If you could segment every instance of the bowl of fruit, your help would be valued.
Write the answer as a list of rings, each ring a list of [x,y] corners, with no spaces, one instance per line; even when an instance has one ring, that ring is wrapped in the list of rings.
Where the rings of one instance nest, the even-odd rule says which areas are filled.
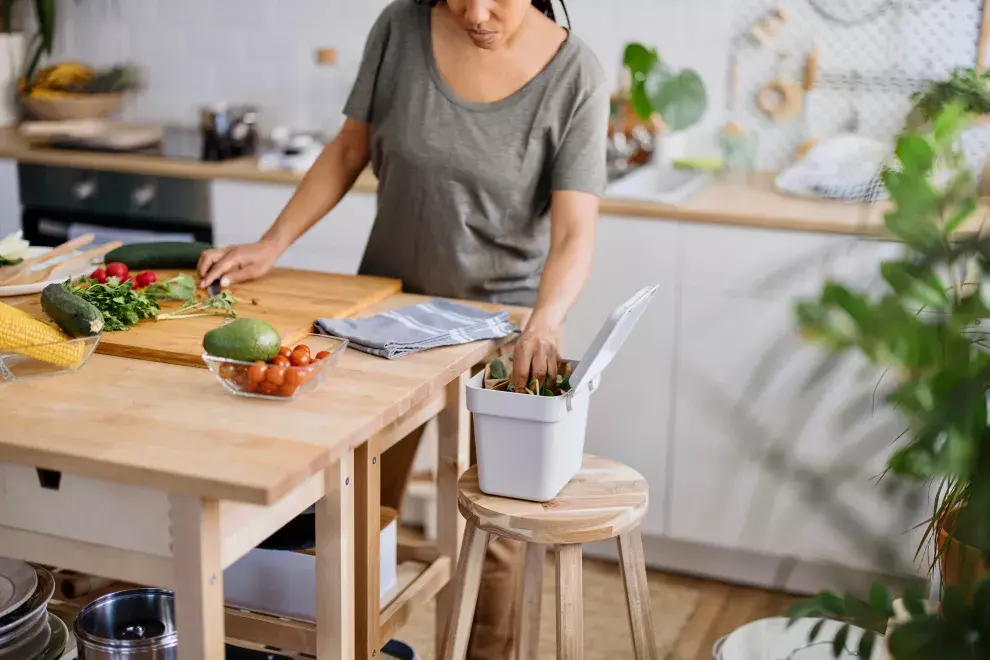
[[[347,340],[315,334],[306,335],[292,346],[284,345],[276,330],[269,323],[256,319],[238,319],[207,333],[204,339],[205,351],[202,358],[219,383],[229,392],[239,396],[284,401],[293,400],[319,387],[340,360],[348,344]]]
[[[30,115],[38,119],[53,121],[103,118],[116,113],[122,105],[124,93],[136,89],[140,86],[136,71],[133,67],[119,66],[103,69],[96,69],[80,62],[63,62],[39,70],[31,80],[22,79],[19,84],[19,95],[22,103]]]

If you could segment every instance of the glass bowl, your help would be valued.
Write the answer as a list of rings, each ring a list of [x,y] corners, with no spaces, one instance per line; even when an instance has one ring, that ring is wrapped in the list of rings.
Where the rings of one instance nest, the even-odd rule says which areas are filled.
[[[219,383],[229,392],[238,396],[281,401],[290,401],[316,389],[323,383],[327,375],[339,362],[348,344],[347,340],[309,333],[288,347],[293,348],[304,344],[310,348],[310,353],[313,358],[325,350],[329,355],[306,366],[279,366],[258,362],[247,362],[218,357],[203,353],[202,358]]]
[[[100,333],[94,336],[63,340],[58,342],[12,348],[8,347],[0,347],[0,376],[3,380],[11,382],[41,377],[72,373],[82,368],[93,354],[102,336]]]

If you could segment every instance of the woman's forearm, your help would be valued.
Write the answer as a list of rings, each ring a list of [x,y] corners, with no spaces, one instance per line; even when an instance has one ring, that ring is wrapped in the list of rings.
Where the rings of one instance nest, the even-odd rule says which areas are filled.
[[[280,253],[285,250],[336,206],[347,193],[368,163],[367,134],[361,127],[357,128],[346,126],[334,141],[328,144],[306,174],[288,203],[274,223],[262,237],[262,241],[274,244]]]
[[[576,302],[589,278],[593,263],[595,243],[595,223],[598,212],[598,198],[581,193],[555,193],[551,221],[551,244],[548,258],[543,270],[536,303],[527,327],[557,333],[561,328],[570,310]]]

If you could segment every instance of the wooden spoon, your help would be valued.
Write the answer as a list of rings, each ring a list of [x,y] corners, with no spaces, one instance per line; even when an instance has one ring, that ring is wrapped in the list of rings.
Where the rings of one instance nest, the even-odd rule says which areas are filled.
[[[50,267],[35,271],[14,280],[7,280],[4,285],[21,284],[29,284],[59,279],[63,273],[68,274],[80,266],[88,263],[95,259],[103,256],[110,251],[121,246],[122,241],[114,241],[71,257]]]
[[[53,258],[69,254],[80,248],[90,244],[95,238],[95,234],[85,234],[66,242],[39,256],[27,259],[16,265],[0,269],[0,286],[24,277],[34,267],[48,262]]]

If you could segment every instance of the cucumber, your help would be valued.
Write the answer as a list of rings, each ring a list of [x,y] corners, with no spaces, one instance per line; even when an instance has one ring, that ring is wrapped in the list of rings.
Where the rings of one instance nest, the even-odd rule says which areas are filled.
[[[69,292],[62,283],[53,283],[44,288],[41,295],[41,305],[44,312],[69,336],[73,338],[87,337],[99,334],[104,326],[104,321],[101,311],[90,303],[80,297]]]
[[[135,243],[124,245],[107,253],[104,259],[106,263],[121,262],[131,269],[152,269],[156,268],[177,269],[192,269],[196,267],[203,251],[212,247],[203,243],[175,242],[153,242],[149,243]]]

